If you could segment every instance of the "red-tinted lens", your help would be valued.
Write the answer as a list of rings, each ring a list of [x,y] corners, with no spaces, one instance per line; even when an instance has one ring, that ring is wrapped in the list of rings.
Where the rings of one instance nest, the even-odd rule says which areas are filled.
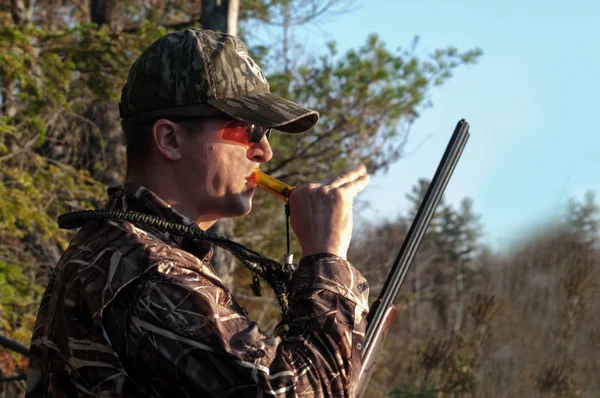
[[[234,121],[229,123],[223,136],[226,139],[247,145],[250,143],[260,143],[265,135],[270,138],[271,129],[266,127],[248,124],[241,121]]]

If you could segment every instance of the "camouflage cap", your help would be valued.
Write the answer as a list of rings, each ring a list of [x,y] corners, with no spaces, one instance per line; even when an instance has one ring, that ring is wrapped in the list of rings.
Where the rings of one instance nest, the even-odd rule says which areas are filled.
[[[268,82],[258,66],[249,55],[245,46],[237,37],[208,30],[188,29],[183,31],[168,34],[160,38],[148,47],[131,67],[126,84],[123,88],[119,110],[125,124],[135,124],[150,121],[159,117],[208,115],[220,111],[247,123],[270,127],[286,132],[297,133],[309,130],[317,123],[319,116],[318,112],[303,107],[293,102],[270,93]]]

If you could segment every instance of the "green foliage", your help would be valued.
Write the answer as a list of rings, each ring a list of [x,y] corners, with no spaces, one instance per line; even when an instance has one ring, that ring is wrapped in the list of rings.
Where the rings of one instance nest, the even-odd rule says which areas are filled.
[[[23,323],[19,311],[14,311],[15,308],[22,308],[28,305],[35,304],[38,297],[42,289],[38,286],[30,284],[29,277],[22,272],[23,264],[10,264],[0,261],[0,328],[7,330],[13,329],[12,325]]]
[[[459,53],[456,49],[438,50],[428,59],[422,59],[414,55],[414,49],[391,53],[377,35],[371,35],[363,46],[339,56],[334,42],[329,43],[327,53],[314,60],[309,60],[290,73],[280,70],[272,70],[269,77],[272,91],[317,110],[321,116],[319,124],[311,133],[300,137],[282,136],[278,143],[276,157],[269,168],[269,172],[277,172],[289,177],[306,178],[319,178],[328,173],[333,173],[358,160],[365,162],[372,173],[387,167],[401,156],[408,127],[429,103],[429,92],[431,88],[444,82],[451,76],[453,70],[461,64],[475,62],[482,52],[477,49]],[[282,65],[274,58],[266,57],[269,65]]]
[[[30,323],[35,312],[48,267],[52,267],[69,242],[70,233],[58,229],[56,216],[70,209],[89,208],[99,206],[105,197],[105,185],[90,174],[100,166],[94,163],[89,168],[81,162],[81,151],[98,149],[81,147],[86,127],[90,122],[85,116],[94,101],[116,101],[128,69],[136,54],[150,42],[164,33],[164,29],[143,25],[138,32],[117,39],[107,28],[85,23],[72,25],[61,30],[46,30],[30,24],[22,26],[10,24],[0,26],[0,81],[3,87],[0,123],[0,301],[2,322],[0,331],[28,343],[31,330]]]
[[[458,261],[465,262],[471,259],[478,246],[478,240],[481,235],[481,226],[479,223],[479,217],[473,213],[473,201],[469,198],[464,198],[460,203],[458,209],[454,210],[451,205],[445,205],[440,209],[441,219],[439,229],[435,238],[436,243],[442,252],[454,262]]]
[[[480,217],[473,212],[473,201],[469,198],[463,198],[456,209],[450,204],[446,204],[443,196],[434,214],[427,233],[429,238],[436,246],[442,255],[453,262],[461,261],[465,262],[471,259],[479,245],[478,241],[482,233],[482,228],[480,222]],[[419,179],[406,196],[411,205],[408,215],[411,219],[415,217],[420,206],[425,197],[430,181],[426,179]]]

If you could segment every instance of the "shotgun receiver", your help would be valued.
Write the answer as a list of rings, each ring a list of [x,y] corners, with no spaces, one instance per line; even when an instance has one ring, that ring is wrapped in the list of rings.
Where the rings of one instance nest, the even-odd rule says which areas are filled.
[[[437,207],[470,135],[468,123],[462,118],[458,123],[450,140],[432,181],[428,189],[399,252],[377,300],[372,304],[367,319],[368,324],[364,344],[364,349],[357,390],[357,397],[363,397],[376,364],[377,358],[384,345],[385,338],[396,312],[395,301],[405,277]]]

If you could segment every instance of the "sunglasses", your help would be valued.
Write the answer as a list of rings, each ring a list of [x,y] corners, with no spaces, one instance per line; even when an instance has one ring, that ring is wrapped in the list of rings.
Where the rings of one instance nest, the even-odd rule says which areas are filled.
[[[267,127],[251,124],[246,123],[238,120],[234,120],[225,128],[232,128],[236,129],[240,128],[244,129],[248,142],[253,143],[260,143],[265,136],[270,139],[272,129]]]
[[[192,116],[180,116],[166,117],[164,118],[176,123],[205,119],[214,119],[230,121],[232,122],[231,127],[244,128],[248,141],[252,143],[260,143],[265,135],[269,140],[272,132],[272,128],[247,123],[226,114],[213,114],[215,115]],[[147,125],[152,125],[155,123],[153,122]],[[230,125],[226,126],[230,128]]]

